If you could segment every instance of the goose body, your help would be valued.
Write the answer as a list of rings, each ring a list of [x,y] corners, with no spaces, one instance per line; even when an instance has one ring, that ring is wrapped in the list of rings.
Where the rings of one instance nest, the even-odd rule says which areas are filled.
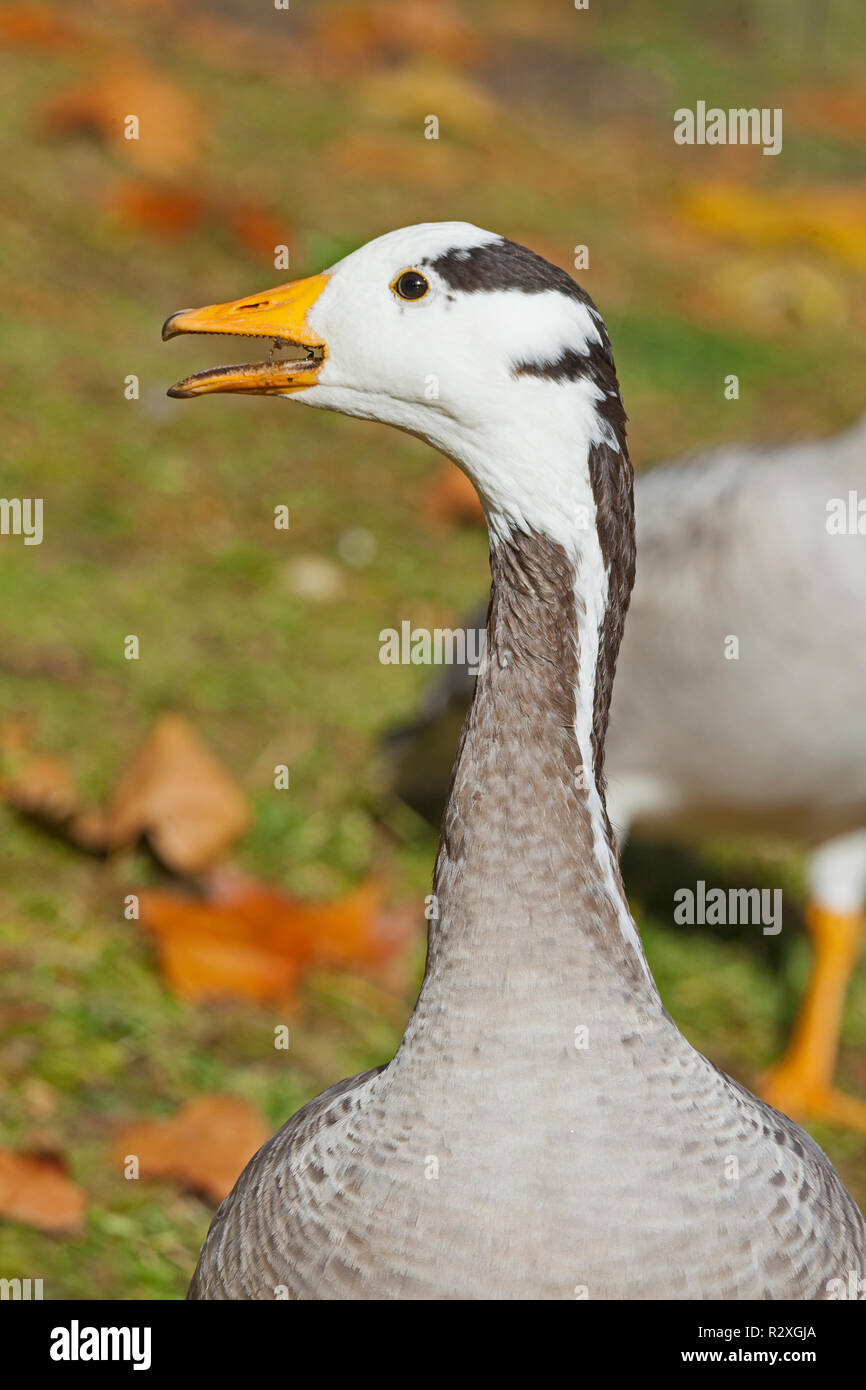
[[[400,1047],[389,1065],[336,1085],[299,1112],[252,1160],[215,1217],[190,1289],[192,1298],[826,1298],[866,1264],[864,1221],[824,1154],[797,1126],[725,1077],[685,1041],[661,1003],[623,893],[604,797],[603,754],[613,674],[633,577],[631,478],[620,397],[607,335],[596,309],[569,277],[523,248],[466,223],[405,228],[367,245],[319,277],[249,300],[173,316],[164,333],[222,331],[278,337],[307,351],[304,364],[218,369],[181,382],[173,394],[256,389],[391,423],[420,435],[462,465],[484,501],[491,541],[492,588],[486,657],[462,735],[437,857],[425,979]]]
[[[608,803],[617,828],[625,834],[634,823],[672,831],[771,832],[815,849],[858,832],[862,843],[861,893],[866,884],[866,727],[862,715],[866,670],[866,549],[863,534],[835,534],[828,505],[854,491],[866,497],[866,419],[834,439],[775,448],[726,448],[683,465],[654,470],[640,480],[636,507],[641,563],[620,663],[608,742]],[[729,636],[737,637],[738,655],[728,660],[724,649]]]

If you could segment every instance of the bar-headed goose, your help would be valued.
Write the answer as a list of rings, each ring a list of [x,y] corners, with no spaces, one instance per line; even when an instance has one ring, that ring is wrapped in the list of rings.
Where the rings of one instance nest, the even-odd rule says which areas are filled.
[[[813,943],[812,970],[787,1053],[761,1081],[763,1096],[788,1114],[834,1120],[866,1132],[866,1104],[833,1087],[844,1003],[862,937],[866,871],[866,723],[862,715],[866,678],[866,540],[849,518],[851,494],[866,496],[866,419],[834,438],[770,447],[728,446],[679,466],[655,470],[640,481],[637,531],[642,561],[611,719],[608,767],[610,815],[621,837],[633,828],[662,835],[746,834],[785,841],[806,849],[808,898],[805,921]]]
[[[389,1065],[337,1084],[301,1110],[250,1162],[212,1224],[190,1292],[197,1299],[339,1298],[832,1297],[836,1281],[866,1266],[865,1222],[824,1154],[799,1128],[724,1076],[686,1042],[661,1004],[623,893],[605,802],[602,767],[611,684],[633,577],[632,474],[613,359],[601,316],[571,278],[524,248],[465,223],[407,227],[368,244],[321,275],[226,305],[175,314],[163,331],[247,334],[294,345],[304,360],[212,369],[184,380],[171,393],[187,397],[224,390],[286,395],[316,407],[384,421],[419,435],[460,464],[480,492],[489,527],[492,578],[487,654],[460,743],[436,866],[426,974],[401,1045]]]
[[[866,514],[866,417],[836,437],[772,446],[730,445],[641,475],[635,484],[638,571],[619,660],[605,751],[608,813],[622,843],[632,830],[642,835],[692,839],[711,834],[770,837],[806,850],[809,898],[805,920],[813,941],[812,971],[788,1052],[762,1080],[762,1095],[787,1113],[837,1121],[866,1133],[866,1104],[833,1087],[844,1001],[863,935],[866,892],[866,725],[861,714],[866,683]],[[427,694],[417,721],[387,738],[395,783],[405,797],[433,818],[448,790],[440,768],[442,750],[451,747],[474,690],[475,676],[466,662],[450,668]]]

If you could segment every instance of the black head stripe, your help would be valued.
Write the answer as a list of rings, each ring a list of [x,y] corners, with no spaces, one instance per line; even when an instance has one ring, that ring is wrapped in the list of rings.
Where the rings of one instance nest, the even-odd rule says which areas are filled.
[[[532,294],[555,290],[592,307],[587,295],[566,272],[524,246],[504,238],[471,248],[456,247],[421,263],[436,272],[451,289],[466,293],[513,290]]]
[[[598,409],[621,449],[625,451],[625,414],[622,406],[611,347],[604,323],[590,296],[563,270],[524,246],[504,238],[471,248],[456,247],[421,263],[436,272],[452,290],[469,293],[511,290],[529,294],[557,291],[589,309],[596,335],[581,349],[565,348],[555,361],[521,361],[512,368],[514,376],[529,376],[563,382],[589,377],[600,391]]]
[[[603,322],[598,318],[597,323],[599,338],[580,349],[565,348],[554,361],[521,361],[513,366],[512,373],[516,378],[529,377],[563,383],[584,380],[591,381],[599,395],[594,407],[609,428],[611,441],[626,455],[626,417],[620,393],[611,346]]]
[[[552,361],[522,361],[513,366],[512,371],[515,377],[533,377],[558,382],[575,381],[587,376],[588,352],[569,348],[562,351],[559,357]]]
[[[598,537],[608,577],[608,601],[600,643],[594,705],[593,738],[597,775],[603,787],[603,747],[615,667],[634,576],[635,560],[633,509],[633,475],[626,442],[626,421],[611,346],[602,318],[587,293],[566,272],[525,247],[504,238],[471,248],[454,248],[421,263],[435,272],[452,291],[469,293],[510,290],[530,294],[556,291],[588,308],[597,334],[578,348],[564,348],[553,361],[520,361],[511,368],[515,377],[532,377],[560,383],[588,379],[597,390],[596,412],[607,427],[608,439],[589,448],[589,474],[596,505]]]

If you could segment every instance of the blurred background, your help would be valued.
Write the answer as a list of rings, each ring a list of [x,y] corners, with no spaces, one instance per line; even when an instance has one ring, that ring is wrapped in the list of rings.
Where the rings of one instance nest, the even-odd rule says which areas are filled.
[[[295,0],[287,11],[260,0],[74,0],[2,6],[2,497],[45,499],[43,544],[0,536],[0,1277],[43,1278],[45,1298],[182,1297],[214,1207],[258,1143],[330,1082],[390,1057],[419,983],[436,832],[394,795],[380,747],[383,731],[410,718],[433,672],[378,663],[382,628],[455,626],[488,585],[487,545],[451,467],[418,442],[383,428],[268,401],[215,396],[204,405],[167,400],[170,383],[221,356],[200,339],[160,345],[161,321],[177,308],[234,298],[322,268],[377,234],[415,221],[465,219],[508,235],[571,270],[577,245],[590,249],[579,279],[602,309],[613,341],[638,470],[713,442],[833,433],[862,414],[866,340],[866,12],[852,0],[610,1],[579,12],[562,0],[376,3]],[[800,860],[777,846],[703,845],[705,877],[746,861],[786,889],[786,931],[777,939],[673,927],[661,852],[635,850],[628,885],[664,1000],[692,1042],[748,1086],[782,1049],[808,965],[807,938],[795,928],[803,886]],[[784,151],[675,145],[672,112],[697,104],[784,108]],[[848,1002],[841,1069],[848,1090],[866,1096],[866,972],[861,964]],[[824,1126],[813,1130],[863,1205],[866,1159],[862,1136]],[[724,399],[726,374],[740,376],[740,400]],[[123,138],[128,115],[139,116],[139,139]],[[439,140],[423,138],[427,116],[438,116]],[[278,246],[288,247],[290,270],[274,267]]]

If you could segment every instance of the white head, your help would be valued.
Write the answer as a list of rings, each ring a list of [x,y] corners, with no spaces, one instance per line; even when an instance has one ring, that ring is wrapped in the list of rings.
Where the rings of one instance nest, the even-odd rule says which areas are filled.
[[[608,341],[600,315],[567,274],[524,248],[464,222],[422,224],[394,231],[365,245],[320,275],[237,301],[172,315],[163,329],[164,338],[187,332],[238,334],[277,341],[267,362],[196,373],[169,392],[182,397],[221,391],[284,395],[312,406],[391,424],[421,437],[457,462],[469,474],[484,504],[494,541],[514,528],[542,530],[572,551],[579,549],[580,532],[595,528],[595,500],[587,461],[593,444],[624,452],[623,416]]]
[[[582,767],[592,774],[586,793],[601,871],[630,941],[638,941],[619,889],[600,788],[601,756],[615,662],[634,573],[631,469],[625,444],[624,415],[607,335],[598,311],[568,275],[529,250],[463,222],[406,227],[371,242],[321,274],[241,301],[175,314],[162,329],[166,338],[180,332],[230,333],[275,339],[290,358],[197,373],[169,392],[182,397],[226,390],[284,395],[313,406],[389,423],[423,438],[457,462],[473,481],[485,508],[492,543],[515,555],[525,541],[550,556],[550,541],[564,553],[559,571],[573,576],[573,590],[560,615],[579,649],[574,734]]]

